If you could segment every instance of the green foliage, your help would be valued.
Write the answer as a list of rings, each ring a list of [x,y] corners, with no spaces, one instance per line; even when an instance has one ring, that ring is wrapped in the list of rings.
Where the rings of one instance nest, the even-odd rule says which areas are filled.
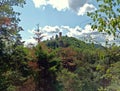
[[[88,49],[93,48],[93,45],[92,44],[88,44],[83,41],[77,39],[73,37],[69,37],[63,36],[63,37],[56,39],[45,41],[44,41],[46,45],[50,48],[54,49],[62,47],[64,48],[69,47],[79,48],[83,49],[87,48]],[[94,47],[97,48],[104,48],[100,45],[95,44]]]
[[[81,91],[80,88],[81,90],[81,86],[82,84],[78,77],[78,75],[68,71],[69,70],[64,69],[62,70],[58,73],[57,79],[59,83],[59,84],[63,85],[61,87],[63,88],[59,88],[60,91]],[[62,90],[60,90],[60,89],[61,89]]]
[[[111,65],[117,62],[119,62],[119,47],[115,46],[114,45],[109,48],[107,48],[97,45],[94,46],[90,44],[87,44],[78,40],[74,38],[64,37],[62,37],[63,44],[64,43],[68,43],[69,46],[65,47],[59,47],[56,49],[53,48],[57,54],[56,56],[61,58],[61,67],[62,67],[58,73],[57,78],[58,82],[57,87],[58,90],[56,91],[69,91],[70,89],[73,91],[98,91],[96,90],[102,91],[106,91],[115,90],[115,91],[119,90],[118,86],[119,84],[112,80],[116,77],[111,76],[113,75],[111,71]],[[74,70],[70,70],[71,64],[76,64],[75,68]],[[47,43],[53,42],[54,40],[51,40],[52,41],[47,41]],[[52,46],[47,46],[52,48],[55,45],[50,45]],[[114,73],[119,77],[120,76],[116,74],[120,72]],[[58,39],[55,41],[59,43]],[[119,67],[115,68],[118,69],[119,69]],[[118,80],[120,78],[117,78],[117,79]],[[115,87],[115,88],[112,87],[116,86]]]
[[[27,49],[23,48],[23,46],[19,46],[17,47],[13,49],[12,49],[11,53],[5,55],[8,55],[4,57],[3,55],[3,57],[0,61],[1,65],[2,64],[0,68],[1,68],[0,71],[0,79],[1,77],[0,84],[0,90],[5,91],[9,91],[13,85],[14,88],[15,87],[16,87],[23,84],[24,82],[25,81],[26,81],[31,73],[31,69],[29,68],[27,63],[26,54],[24,50],[25,50]]]
[[[119,65],[120,61],[120,51],[119,53],[120,47],[114,46],[114,45],[108,48],[102,47],[94,47],[90,44],[87,44],[78,40],[73,38],[63,37],[62,38],[63,44],[69,43],[68,44],[70,45],[66,47],[64,46],[60,46],[57,48],[48,48],[51,46],[45,46],[43,41],[43,45],[42,42],[36,46],[32,48],[26,48],[23,46],[11,46],[12,50],[8,52],[6,49],[4,49],[4,43],[1,42],[3,45],[1,45],[1,56],[2,54],[0,63],[5,66],[0,66],[0,74],[1,72],[0,79],[0,90],[4,91],[8,91],[15,90],[25,82],[28,80],[31,75],[34,79],[36,90],[51,91],[103,91],[119,91],[120,79],[120,69]],[[29,65],[28,62],[33,62],[34,70],[33,68],[31,72],[31,69]],[[55,41],[59,43],[59,39],[55,40]],[[2,52],[5,50],[7,51]],[[54,40],[49,41],[50,42]]]
[[[1,0],[0,3],[0,91],[16,91],[20,86],[24,86],[27,81],[29,83],[30,78],[34,78],[33,85],[35,82],[36,91],[119,91],[120,89],[120,48],[114,45],[108,48],[98,45],[88,44],[75,38],[71,37],[60,37],[56,36],[56,39],[41,42],[36,46],[32,48],[26,48],[23,46],[19,32],[22,28],[18,25],[19,21],[19,13],[13,10],[13,6],[21,6],[21,7],[25,4],[24,0]],[[93,29],[97,29],[102,32],[103,31],[107,31],[110,35],[112,32],[115,36],[116,29],[120,29],[119,27],[120,17],[118,14],[120,11],[118,7],[117,7],[120,3],[120,1],[118,0],[113,1],[109,0],[96,0],[100,3],[99,8],[96,12],[87,14],[92,17],[97,25],[92,24]],[[37,38],[42,39],[41,32]],[[116,12],[113,11],[116,9]],[[115,9],[112,8],[116,7]]]
[[[30,75],[31,71],[31,70],[28,65],[28,61],[30,60],[27,59],[27,55],[28,51],[27,53],[28,50],[22,46],[19,46],[15,48],[14,49],[10,57],[10,67],[12,67],[11,70],[19,70],[24,78],[25,77],[26,77]],[[11,60],[12,60],[12,61],[11,62]]]
[[[12,86],[12,85],[8,87],[7,90],[8,91],[16,91],[16,86]]]
[[[55,54],[51,52],[52,53],[48,53],[49,49],[47,52],[47,50],[43,50],[42,46],[39,44],[36,46],[36,53],[35,53],[37,58],[37,62],[39,70],[37,73],[36,77],[35,76],[36,82],[37,88],[35,89],[39,90],[43,89],[44,91],[53,90],[51,91],[56,91],[55,88],[56,88],[55,85],[57,83],[56,78],[57,71],[59,70],[60,63],[60,59],[55,57]],[[36,78],[37,77],[37,80]]]
[[[110,69],[109,67],[109,72],[106,73],[110,75],[111,75],[111,84],[106,88],[109,90],[114,90],[119,91],[120,89],[119,85],[120,87],[120,78],[119,80],[120,76],[120,68],[119,64],[120,66],[120,61],[112,64],[111,65]]]
[[[19,21],[20,21],[19,17],[20,13],[14,11],[13,7],[17,6],[24,7],[22,6],[26,3],[25,2],[24,0],[1,0],[0,3],[0,66],[0,91],[16,91],[16,89],[18,86],[23,84],[29,76],[31,72],[31,69],[29,68],[27,63],[28,59],[26,57],[26,50],[23,46],[23,43],[21,41],[21,37],[19,33],[19,31],[23,30],[22,27],[18,26]]]
[[[120,32],[120,14],[119,16],[120,11],[119,7],[120,5],[120,1],[118,0],[113,0],[115,1],[111,0],[96,0],[98,4],[98,7],[96,11],[91,13],[88,13],[88,17],[89,15],[93,20],[92,26],[93,30],[97,29],[98,31],[102,32],[104,31],[108,33],[109,34],[114,34],[112,35],[116,36],[116,32]]]

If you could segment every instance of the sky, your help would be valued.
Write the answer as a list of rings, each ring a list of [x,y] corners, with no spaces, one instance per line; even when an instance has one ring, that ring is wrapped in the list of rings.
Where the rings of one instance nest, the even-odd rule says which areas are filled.
[[[102,35],[104,34],[97,32],[97,30],[93,31],[91,28],[91,25],[88,23],[92,22],[91,17],[90,19],[87,15],[87,12],[94,12],[97,8],[97,4],[96,0],[26,0],[26,5],[22,8],[15,8],[15,10],[21,13],[20,18],[21,19],[20,26],[22,26],[24,30],[25,31],[20,32],[23,41],[26,41],[25,44],[31,43],[35,44],[36,42],[33,38],[35,31],[37,28],[37,24],[39,24],[39,27],[43,34],[45,36],[43,40],[50,39],[51,36],[54,36],[60,32],[62,32],[64,36],[65,35],[66,35],[70,37],[75,37],[82,40],[89,40],[97,42],[95,43],[100,43],[104,44],[107,39],[108,41],[109,39],[110,43],[116,42],[118,44],[120,43],[120,39],[114,40],[113,35],[109,36],[106,34]]]

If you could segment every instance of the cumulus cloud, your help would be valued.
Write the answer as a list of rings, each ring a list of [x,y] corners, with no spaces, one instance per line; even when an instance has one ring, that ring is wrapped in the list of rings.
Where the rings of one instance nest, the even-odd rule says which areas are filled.
[[[82,28],[78,27],[80,26],[75,26],[77,27],[67,29],[69,30],[66,35],[70,37],[74,37],[79,38],[77,37],[81,35]]]
[[[33,0],[35,7],[38,8],[41,6],[43,6],[47,5],[47,1],[45,0]]]
[[[33,0],[34,4],[36,8],[43,7],[45,8],[45,6],[49,5],[53,7],[55,9],[59,11],[65,10],[64,11],[68,9],[69,11],[70,9],[76,12],[78,16],[79,15],[83,15],[87,13],[85,12],[91,12],[95,10],[96,9],[95,6],[91,5],[93,4],[87,4],[89,3],[87,2],[91,0],[64,0],[65,1],[57,0]]]
[[[26,46],[31,43],[32,44],[36,45],[37,43],[37,42],[32,36],[28,39],[27,39],[22,40],[26,42],[25,43],[24,45]]]
[[[60,30],[61,29],[57,26],[52,27],[50,26],[46,26],[40,30],[44,31],[42,32],[53,33],[58,33]]]
[[[64,10],[68,8],[68,0],[60,1],[62,0],[48,0],[48,4],[51,5],[51,6],[59,11]]]
[[[88,12],[94,12],[92,11],[96,10],[95,6],[94,6],[91,4],[86,3],[86,4],[83,5],[83,7],[80,7],[78,13],[78,15],[83,15],[87,13]]]
[[[87,4],[87,0],[69,0],[68,4],[69,2],[69,7],[75,11],[78,12],[80,7],[82,7],[86,2]]]
[[[81,40],[88,42],[93,42],[102,44],[106,44],[105,43],[108,39],[109,43],[117,43],[115,44],[120,45],[120,40],[118,37],[115,41],[114,38],[114,36],[112,35],[108,35],[108,34],[103,32],[101,33],[96,30],[92,31],[94,30],[92,30],[90,25],[87,25],[83,28],[82,28],[79,26],[72,27],[68,26],[45,26],[40,28],[43,33],[44,36],[46,36],[42,39],[45,40],[49,39],[53,36],[54,36],[60,32],[62,32],[64,37],[66,35],[70,37],[75,37]],[[33,43],[33,44],[37,43],[33,38],[32,36],[30,39],[26,39],[25,41],[27,42],[24,44]],[[34,30],[34,29],[32,29],[27,31],[34,36],[35,31]]]
[[[86,25],[82,31],[81,33],[83,34],[86,33],[90,33],[94,30],[92,30],[90,25]]]
[[[63,2],[60,0],[33,0],[35,7],[38,8],[42,6],[43,7],[44,6],[51,5],[51,6],[59,11],[64,10],[68,8],[68,0],[64,0],[64,2]]]

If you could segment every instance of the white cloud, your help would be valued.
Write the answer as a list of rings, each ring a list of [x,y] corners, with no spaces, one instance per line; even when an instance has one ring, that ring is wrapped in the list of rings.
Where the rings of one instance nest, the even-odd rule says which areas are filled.
[[[61,29],[64,31],[70,32],[68,31],[70,31],[70,27],[68,26],[61,26]]]
[[[33,0],[35,7],[38,8],[41,6],[43,6],[47,5],[47,1],[45,0]]]
[[[83,7],[84,4],[87,3],[88,0],[69,0],[69,7],[73,10],[77,12],[78,12],[80,7]]]
[[[96,9],[95,6],[91,5],[93,4],[87,4],[89,3],[87,2],[91,0],[66,0],[63,1],[59,0],[33,0],[34,4],[36,8],[43,7],[45,10],[45,6],[49,5],[53,7],[55,9],[59,11],[63,11],[62,10],[64,11],[68,9],[69,10],[70,9],[76,12],[78,16],[79,15],[83,15],[87,13],[85,12],[91,12],[95,10]]]
[[[92,11],[96,10],[95,6],[94,6],[91,4],[85,3],[87,4],[84,4],[82,8],[81,6],[78,12],[78,15],[83,15],[87,13],[88,12],[94,12]]]
[[[26,42],[25,43],[24,45],[26,46],[31,43],[35,45],[37,44],[37,42],[31,35],[31,38],[22,40]]]
[[[29,28],[28,31],[30,34],[34,34],[35,30],[35,29],[30,30]]]
[[[82,31],[83,35],[85,33],[90,33],[94,30],[92,30],[90,25],[86,25]]]
[[[114,36],[112,35],[107,35],[106,38],[107,40],[112,41],[114,40]]]
[[[77,37],[81,35],[81,33],[82,29],[78,26],[77,26],[73,28],[68,28],[69,32],[68,31],[67,36],[72,37]]]
[[[43,33],[44,36],[46,36],[42,39],[45,40],[49,39],[53,36],[54,36],[60,32],[62,32],[64,36],[65,35],[66,35],[70,37],[75,37],[85,41],[94,42],[98,43],[105,44],[105,41],[108,40],[109,40],[109,43],[116,43],[117,45],[119,44],[120,46],[120,40],[118,37],[115,41],[114,38],[114,36],[113,35],[109,35],[106,33],[101,33],[96,30],[94,31],[92,30],[90,25],[86,25],[83,29],[79,26],[74,27],[64,26],[45,26],[40,28]],[[35,44],[37,43],[32,37],[29,39],[24,40],[27,42],[25,44],[31,43]],[[34,35],[34,29],[30,30],[32,31],[29,30],[29,33],[33,33]]]
[[[53,26],[46,26],[42,28],[43,33],[44,32],[51,33],[58,33],[60,30],[61,29],[57,26],[51,27]]]
[[[59,11],[64,10],[68,8],[68,0],[60,1],[62,0],[33,0],[35,7],[38,8],[42,6],[44,6],[51,5],[51,6]]]
[[[78,26],[76,26],[75,29],[75,31],[81,32],[82,30],[83,29]]]
[[[62,0],[49,0],[48,3],[50,5],[54,8],[58,10],[59,11],[64,10],[68,8],[68,0],[60,1]]]

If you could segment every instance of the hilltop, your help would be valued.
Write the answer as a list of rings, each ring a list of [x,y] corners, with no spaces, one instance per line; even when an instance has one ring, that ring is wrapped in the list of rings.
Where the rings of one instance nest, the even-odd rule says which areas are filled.
[[[78,39],[74,37],[62,36],[60,37],[58,37],[50,40],[44,41],[46,45],[50,48],[56,49],[54,48],[64,47],[62,48],[67,47],[81,48],[83,49],[86,48],[94,48],[92,47],[97,48],[102,48],[103,50],[103,46],[99,44],[87,43]]]

